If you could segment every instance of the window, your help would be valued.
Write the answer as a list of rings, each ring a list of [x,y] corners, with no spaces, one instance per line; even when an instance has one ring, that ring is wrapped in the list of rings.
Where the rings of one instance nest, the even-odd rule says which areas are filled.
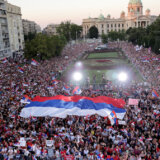
[[[115,26],[116,28],[116,23]]]
[[[101,27],[103,28],[104,26],[102,23]]]
[[[120,27],[120,24],[118,24],[118,27]]]
[[[111,27],[113,27],[113,24],[111,24]]]

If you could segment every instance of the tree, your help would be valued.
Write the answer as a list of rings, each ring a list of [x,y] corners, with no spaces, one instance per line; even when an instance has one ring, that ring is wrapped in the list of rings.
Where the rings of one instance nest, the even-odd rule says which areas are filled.
[[[160,49],[159,51],[160,47],[160,16],[159,16],[156,21],[149,26],[145,29],[146,28],[129,28],[126,32],[129,42],[130,41],[135,44],[142,45],[145,47],[151,47],[152,51],[153,51],[158,54],[160,54]]]
[[[106,34],[102,34],[101,39],[102,37],[102,41],[104,44],[108,43],[108,36]]]
[[[25,47],[25,57],[28,59],[34,58],[42,60],[51,58],[52,57],[58,56],[60,55],[62,50],[66,43],[66,41],[64,37],[62,36],[49,36],[41,34],[37,34],[35,38],[30,41],[27,41]]]
[[[30,41],[35,38],[36,34],[37,33],[33,33],[29,32],[28,35],[24,35],[24,40],[27,41],[27,40]]]
[[[64,36],[65,37],[67,41],[74,40],[78,39],[78,37],[79,39],[82,31],[82,26],[80,26],[76,24],[69,22],[71,21],[65,21],[67,22],[62,22],[57,29],[57,33],[58,32],[60,36]]]
[[[98,38],[98,29],[94,26],[92,26],[89,30],[89,38]]]

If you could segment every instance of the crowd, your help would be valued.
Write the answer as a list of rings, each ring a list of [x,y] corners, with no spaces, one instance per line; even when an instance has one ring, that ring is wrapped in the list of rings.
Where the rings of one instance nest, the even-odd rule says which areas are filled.
[[[114,126],[111,126],[110,121],[107,117],[101,117],[97,115],[89,115],[85,117],[69,116],[65,119],[46,117],[41,118],[31,117],[25,119],[19,116],[19,114],[24,105],[20,102],[24,95],[27,95],[32,98],[38,95],[41,96],[47,96],[64,95],[66,94],[62,88],[66,83],[60,80],[53,88],[52,80],[59,76],[66,68],[69,65],[75,61],[87,51],[91,51],[98,46],[98,43],[94,43],[79,43],[66,46],[63,51],[62,56],[41,62],[36,66],[31,65],[28,61],[20,56],[13,59],[9,58],[6,63],[0,63],[0,134],[0,160],[36,160],[34,159],[41,160],[58,160],[62,159],[67,160],[95,160],[99,159],[112,160],[160,160],[160,103],[159,99],[153,99],[152,94],[152,88],[146,88],[146,86],[133,84],[131,87],[127,88],[115,87],[108,81],[105,89],[99,90],[93,90],[93,88],[83,89],[81,95],[84,96],[94,97],[102,95],[117,98],[123,98],[126,102],[126,114],[124,118],[125,123],[121,124],[117,122]],[[151,51],[143,48],[139,51],[136,51],[134,46],[130,43],[122,42],[118,43],[112,42],[107,45],[111,48],[121,48],[131,62],[137,66],[149,83],[159,91],[159,80],[157,80],[159,63],[153,60]],[[129,106],[127,102],[129,98],[134,98],[139,99],[139,104],[136,106]],[[141,59],[144,56],[150,57],[149,63],[142,62]],[[23,67],[23,73],[18,71],[18,67]]]

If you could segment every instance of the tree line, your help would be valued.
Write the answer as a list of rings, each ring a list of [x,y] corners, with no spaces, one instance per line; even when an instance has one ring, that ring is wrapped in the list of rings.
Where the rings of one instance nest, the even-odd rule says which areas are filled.
[[[71,40],[75,40],[81,37],[82,27],[78,25],[74,24],[69,21],[65,21],[67,22],[62,22],[57,29],[57,31],[58,35],[46,35],[42,33],[34,34],[36,33],[30,33],[26,36],[25,37],[25,45],[24,54],[27,59],[35,58],[36,59],[42,60],[49,59],[56,56],[60,56],[63,49],[66,44],[67,43]]]
[[[103,43],[107,43],[109,39],[111,41],[121,40],[125,40],[131,42],[136,45],[141,45],[147,48],[151,47],[152,51],[156,53],[156,54],[160,54],[160,15],[155,22],[150,25],[146,28],[140,28],[142,27],[136,28],[129,28],[126,32],[124,31],[118,31],[120,32],[112,31],[107,34],[108,35],[104,34],[102,35],[102,39]]]

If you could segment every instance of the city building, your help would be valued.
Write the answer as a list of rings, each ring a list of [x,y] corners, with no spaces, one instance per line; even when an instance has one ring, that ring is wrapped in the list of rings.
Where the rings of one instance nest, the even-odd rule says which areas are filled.
[[[24,35],[28,35],[30,33],[40,33],[41,31],[41,27],[33,21],[25,20],[23,19],[22,21],[23,25],[23,29]]]
[[[23,28],[22,24],[21,13],[21,8],[17,6],[11,4],[7,2],[6,3],[7,18],[8,26],[9,36],[10,44],[10,48],[12,53],[18,51],[23,50],[24,42]]]
[[[57,27],[59,27],[59,25],[57,24],[48,24],[50,25],[46,25],[48,26],[44,28],[43,33],[49,35],[57,35],[58,34],[57,31]]]
[[[2,58],[11,56],[10,43],[9,38],[9,34],[7,20],[6,2],[4,0],[0,0],[0,59],[2,59]]]
[[[89,17],[88,19],[83,19],[82,25],[83,27],[83,36],[85,37],[88,35],[90,27],[94,26],[98,29],[99,35],[106,34],[111,31],[120,31],[129,29],[131,27],[142,27],[144,28],[151,24],[156,20],[157,16],[155,16],[151,15],[151,12],[148,8],[145,12],[145,14],[143,14],[143,5],[141,1],[142,0],[130,0],[128,4],[128,11],[127,16],[124,11],[122,11],[119,18],[115,19],[116,18],[111,18],[111,15],[108,14],[105,18],[103,14],[100,14],[98,18],[93,18]]]

